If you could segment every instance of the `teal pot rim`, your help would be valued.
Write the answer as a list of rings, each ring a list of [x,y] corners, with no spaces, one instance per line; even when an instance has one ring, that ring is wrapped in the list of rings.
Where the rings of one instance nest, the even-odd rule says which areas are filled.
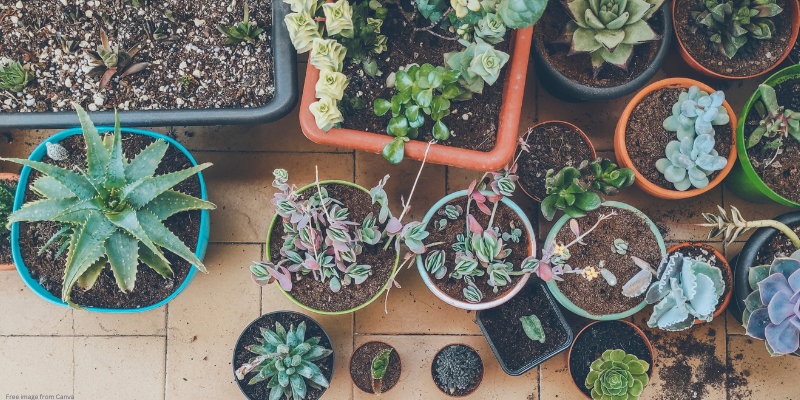
[[[310,307],[302,303],[289,293],[284,290],[280,285],[276,285],[281,292],[291,301],[295,304],[304,309],[311,312],[324,315],[342,315],[352,313],[361,309],[369,305],[379,298],[382,293],[391,285],[391,277],[394,276],[397,270],[400,258],[399,252],[395,257],[395,262],[390,278],[380,290],[370,299],[364,303],[351,309],[334,312],[318,310]],[[280,216],[276,213],[272,219],[268,231],[266,241],[266,260],[271,261],[270,246],[273,230],[278,222],[281,220]],[[336,183],[354,187],[368,193],[370,191],[359,185],[351,182],[339,180],[326,180],[318,182],[320,185]],[[312,183],[294,191],[298,194],[308,189],[316,186],[316,183]]]
[[[454,299],[443,292],[432,282],[424,266],[423,255],[416,255],[416,262],[418,271],[425,284],[432,293],[441,300],[453,306],[461,309],[477,311],[496,307],[508,301],[521,291],[529,279],[531,274],[524,274],[517,284],[502,296],[494,300],[487,302],[483,302],[474,304]],[[537,249],[535,237],[535,233],[529,220],[521,208],[511,200],[506,197],[502,197],[501,202],[512,209],[522,220],[527,230],[530,241],[530,251],[528,255],[536,254]],[[456,199],[467,196],[467,190],[462,190],[449,194],[441,199],[429,209],[422,222],[426,227],[439,209],[446,204]],[[491,191],[481,191],[485,195],[496,195]]]
[[[576,314],[589,319],[600,321],[620,320],[628,317],[643,309],[648,304],[644,300],[637,306],[627,311],[621,313],[601,315],[592,315],[576,305],[563,294],[558,287],[555,280],[550,280],[547,285],[553,295],[559,303],[570,311]],[[628,210],[633,212],[647,223],[655,236],[663,258],[667,253],[665,244],[663,238],[656,225],[642,212],[634,207],[624,203],[613,201],[602,202],[602,206],[605,206]],[[545,242],[545,249],[554,239],[557,234],[566,223],[572,218],[567,215],[563,215],[555,224],[550,231]]]
[[[19,223],[13,223],[11,231],[12,255],[16,268],[26,285],[38,296],[51,303],[65,307],[69,307],[66,303],[46,290],[32,277],[22,258],[19,246]],[[172,294],[162,301],[146,307],[125,309],[114,309],[94,307],[84,307],[83,309],[96,312],[113,313],[132,313],[148,311],[163,306],[173,299],[189,285],[197,273],[197,268],[192,267],[183,282]],[[202,210],[197,247],[195,253],[199,260],[203,260],[207,249],[210,231],[210,215],[209,210]],[[29,156],[29,160],[40,161],[46,153],[46,143],[56,143],[70,136],[82,134],[82,128],[72,128],[55,134],[40,144]],[[153,132],[135,129],[122,128],[121,131],[148,136],[165,141],[178,149],[191,161],[193,165],[197,165],[196,161],[188,151],[180,143],[169,137]],[[18,210],[23,204],[28,178],[32,170],[29,166],[24,166],[21,171],[19,183],[15,194],[14,211]],[[202,199],[208,201],[206,186],[202,173],[198,171],[197,175],[200,181]],[[114,131],[113,127],[97,127],[99,133]]]
[[[736,141],[739,160],[745,175],[753,186],[770,199],[780,204],[791,207],[800,208],[800,203],[794,202],[783,197],[777,193],[763,182],[756,172],[751,163],[747,154],[746,143],[744,136],[744,130],[748,114],[754,105],[761,97],[760,91],[756,90],[745,105],[742,112],[741,116],[738,120]],[[763,83],[773,87],[788,80],[800,80],[800,65],[795,65],[783,69],[769,77]]]

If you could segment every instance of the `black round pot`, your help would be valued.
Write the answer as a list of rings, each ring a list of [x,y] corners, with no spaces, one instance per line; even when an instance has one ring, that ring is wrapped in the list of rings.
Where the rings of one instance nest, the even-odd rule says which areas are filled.
[[[623,97],[636,91],[645,86],[661,67],[669,51],[673,33],[672,13],[666,1],[659,12],[662,17],[663,29],[659,34],[661,38],[661,43],[651,63],[641,74],[625,84],[609,87],[594,87],[583,85],[568,78],[550,64],[540,52],[535,39],[531,46],[531,57],[535,63],[536,75],[540,85],[549,93],[560,100],[568,102],[607,101]]]
[[[245,389],[250,378],[248,375],[244,381],[239,381],[236,377],[235,371],[239,366],[237,363],[237,349],[242,348],[247,345],[257,343],[242,343],[246,335],[254,333],[260,332],[260,328],[264,326],[262,321],[277,314],[294,314],[300,316],[306,320],[307,325],[306,338],[310,337],[308,333],[312,324],[319,328],[322,333],[319,345],[326,347],[334,351],[329,357],[331,361],[330,369],[322,372],[330,384],[335,368],[335,353],[333,343],[324,328],[312,318],[296,311],[283,311],[276,311],[265,314],[257,318],[248,325],[242,332],[236,342],[233,352],[232,365],[234,374],[234,378],[240,390],[245,397],[250,400],[266,400],[269,396],[262,398],[255,398],[246,393]],[[328,388],[324,388],[317,398],[311,398],[307,396],[305,400],[315,400],[322,397]],[[268,381],[258,382],[258,384],[267,385]],[[288,331],[288,324],[284,326]],[[322,359],[327,360],[328,358]]]

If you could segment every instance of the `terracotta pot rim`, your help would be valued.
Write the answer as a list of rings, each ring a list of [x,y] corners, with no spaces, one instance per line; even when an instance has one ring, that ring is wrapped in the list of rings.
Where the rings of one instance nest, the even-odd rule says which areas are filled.
[[[444,346],[439,349],[434,356],[431,361],[431,376],[435,386],[440,390],[440,392],[451,398],[461,398],[469,396],[475,393],[480,387],[482,383],[485,376],[486,366],[480,353],[473,347],[468,345],[461,342],[454,342],[456,343],[451,343]],[[435,381],[434,377],[433,362],[439,354],[443,350],[448,347],[458,345],[464,346],[474,351],[478,356],[481,362],[482,368],[481,377],[476,386],[472,391],[461,396],[457,396],[449,394],[439,388]]]
[[[13,173],[0,173],[0,180],[5,181],[14,181],[19,182],[19,178],[20,178],[19,174]],[[12,271],[16,269],[15,265],[12,260],[10,263],[0,263],[0,271]]]
[[[375,394],[373,393],[369,393],[364,391],[359,387],[355,383],[352,376],[351,365],[352,367],[352,359],[356,352],[364,346],[371,343],[381,343],[392,348],[397,355],[400,360],[400,368],[402,374],[402,358],[400,354],[395,347],[383,341],[379,340],[371,340],[364,343],[357,347],[351,354],[348,361],[348,368],[349,376],[353,385],[364,393],[369,394]],[[398,385],[397,384],[391,388],[382,391],[381,394],[386,393]]]
[[[747,76],[738,77],[725,75],[711,71],[702,65],[688,52],[679,35],[676,16],[676,10],[677,0],[673,0],[672,8],[673,10],[673,26],[679,47],[679,52],[683,59],[694,69],[710,77],[728,80],[742,80],[761,76],[768,73],[778,67],[789,55],[798,37],[798,29],[800,29],[800,7],[797,0],[787,0],[787,9],[793,13],[791,19],[790,17],[792,33],[789,39],[788,47],[778,61],[768,68],[761,72]]]
[[[689,88],[697,85],[701,90],[711,93],[716,92],[712,87],[696,80],[685,78],[668,78],[653,83],[642,90],[629,102],[618,122],[614,139],[614,150],[619,166],[633,169],[636,175],[634,184],[646,193],[659,198],[675,200],[694,197],[709,191],[721,183],[733,167],[738,157],[737,148],[737,119],[736,114],[726,99],[723,105],[727,110],[730,118],[729,124],[732,130],[732,141],[726,167],[722,169],[719,173],[704,189],[692,189],[684,191],[670,190],[659,187],[642,176],[630,159],[627,149],[626,140],[626,134],[627,123],[635,107],[648,95],[656,90],[663,88]]]
[[[685,247],[699,247],[713,252],[717,259],[721,261],[723,269],[726,269],[733,283],[733,271],[728,261],[718,250],[706,243],[698,242],[684,242],[670,247],[667,251],[668,256],[675,251]],[[718,317],[726,310],[730,302],[733,292],[733,287],[730,287],[727,294],[717,308],[713,316]],[[696,319],[694,324],[700,324],[706,322]]]
[[[592,162],[591,161],[597,158],[596,150],[588,136],[579,128],[573,124],[565,121],[557,120],[552,120],[548,121],[541,122],[533,126],[530,130],[534,130],[540,126],[545,125],[551,124],[556,125],[565,125],[574,131],[577,131],[583,137],[585,145],[586,143],[590,149],[592,159],[588,161]],[[532,195],[526,191],[523,185],[517,185],[528,197],[538,202],[542,202],[543,199],[539,199]],[[520,137],[524,137],[527,133],[521,133]]]
[[[600,323],[614,322],[612,321],[595,321],[582,328],[575,337],[575,339],[569,349],[567,356],[567,362],[568,372],[570,375],[571,381],[586,399],[591,400],[591,397],[585,395],[581,389],[581,386],[574,380],[574,376],[571,372],[571,367],[570,362],[573,349],[575,344],[580,336],[591,326]],[[642,330],[631,322],[624,320],[615,320],[629,325],[643,338],[651,356],[651,361],[650,367],[647,372],[648,375],[651,379],[656,361],[656,354],[650,341]]]

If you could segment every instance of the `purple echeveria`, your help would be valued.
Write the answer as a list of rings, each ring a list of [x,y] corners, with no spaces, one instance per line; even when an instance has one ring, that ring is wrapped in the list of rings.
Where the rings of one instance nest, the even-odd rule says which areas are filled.
[[[762,266],[751,268],[749,276],[750,285],[755,290],[745,299],[746,308],[743,318],[748,335],[758,339],[766,340],[768,350],[773,355],[782,355],[797,352],[800,345],[800,254],[796,254],[789,258],[776,258],[770,266]]]

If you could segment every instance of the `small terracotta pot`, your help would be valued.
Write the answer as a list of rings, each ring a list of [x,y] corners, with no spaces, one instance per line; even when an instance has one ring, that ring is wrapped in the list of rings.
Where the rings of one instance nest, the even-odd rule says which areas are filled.
[[[766,74],[774,69],[784,61],[789,55],[797,39],[800,26],[800,5],[797,0],[788,0],[783,12],[788,12],[792,13],[791,24],[792,33],[786,50],[782,56],[770,67],[759,73],[748,76],[737,77],[720,74],[712,71],[703,66],[692,57],[686,49],[678,33],[678,29],[676,17],[676,5],[678,0],[673,0],[673,24],[676,34],[679,52],[684,61],[694,69],[710,77],[718,79],[735,80],[740,80],[752,78]]]
[[[479,352],[471,346],[461,343],[451,343],[439,349],[435,355],[431,363],[431,376],[435,386],[444,394],[449,397],[457,398],[461,398],[466,397],[472,395],[476,391],[477,391],[481,384],[485,375],[485,371],[486,367]],[[483,366],[480,379],[474,389],[468,393],[461,396],[457,396],[453,395],[441,390],[438,385],[436,385],[434,377],[435,372],[433,368],[433,362],[442,350],[446,348],[455,345],[459,345],[464,346],[474,351],[478,356],[481,361],[482,366]]]
[[[19,182],[19,175],[11,173],[0,173],[0,181],[10,181]],[[0,271],[11,271],[15,270],[15,266],[12,261],[11,263],[4,264],[0,263]],[[10,249],[10,243],[9,246]]]
[[[667,251],[668,255],[685,247],[699,247],[704,249],[713,253],[722,264],[720,269],[724,269],[723,275],[727,274],[733,283],[733,272],[728,262],[722,254],[714,248],[706,243],[694,242],[686,242],[670,247]],[[729,305],[732,296],[733,290],[731,286],[721,303],[719,303],[713,317],[719,317]],[[706,321],[695,320],[695,324],[699,324]],[[728,283],[726,280],[726,286]]]
[[[576,131],[582,136],[584,141],[590,149],[591,155],[591,159],[588,161],[591,161],[597,158],[596,151],[588,136],[580,129],[574,125],[570,123],[562,121],[548,121],[537,124],[532,128],[530,129],[534,130],[540,126],[547,125],[561,125],[571,130]],[[539,199],[529,193],[525,190],[523,185],[517,185],[524,193],[537,202],[540,202],[544,199]]]
[[[387,343],[382,341],[375,340],[371,341],[365,343],[360,346],[352,353],[348,362],[349,369],[352,365],[352,359],[356,352],[363,347],[368,344],[373,343],[381,343],[392,348],[397,355],[400,360],[400,365],[401,373],[402,375],[402,359],[397,349]],[[352,376],[352,372],[350,372],[351,381],[353,384],[353,386],[357,388],[363,392],[369,394],[375,394],[373,393],[364,392],[361,388],[357,386],[353,380]],[[396,385],[391,388],[381,391],[381,394],[385,393],[393,389]]]
[[[591,400],[591,397],[585,395],[581,389],[582,385],[575,381],[571,371],[570,361],[575,342],[577,342],[578,338],[591,326],[598,323],[604,323],[604,321],[596,321],[591,323],[582,329],[575,338],[575,340],[569,350],[567,357],[567,362],[568,372],[574,384],[579,392],[581,392],[586,399]],[[630,325],[644,340],[650,353],[652,362],[650,363],[650,367],[647,372],[648,377],[652,377],[653,367],[656,362],[655,353],[651,343],[642,330],[629,321],[623,320],[616,320],[618,321]]]
[[[614,139],[614,146],[616,158],[620,167],[631,168],[636,174],[634,184],[646,193],[656,197],[670,200],[690,198],[706,192],[714,188],[726,177],[733,167],[737,158],[736,133],[737,119],[735,113],[726,100],[722,105],[727,109],[730,120],[729,124],[732,130],[732,142],[726,166],[705,188],[682,191],[664,189],[645,179],[632,163],[627,150],[625,138],[627,123],[634,109],[645,96],[661,88],[684,88],[688,90],[691,86],[697,86],[703,91],[710,93],[716,92],[710,86],[695,80],[683,78],[669,78],[654,83],[648,86],[636,95],[628,104],[618,122]]]

